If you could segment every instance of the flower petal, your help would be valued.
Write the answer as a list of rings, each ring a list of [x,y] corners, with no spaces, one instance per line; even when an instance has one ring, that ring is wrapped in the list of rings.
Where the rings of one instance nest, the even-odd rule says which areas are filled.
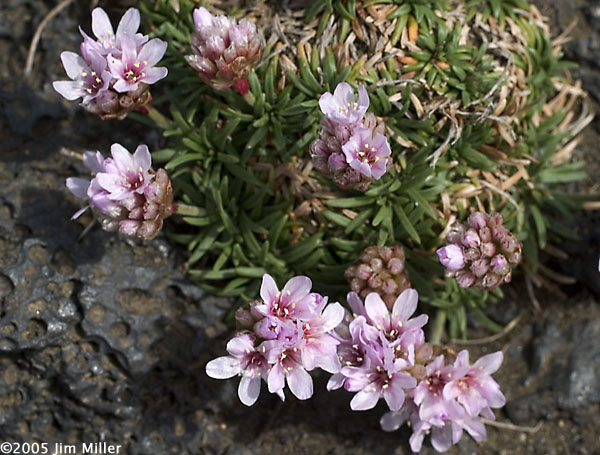
[[[94,152],[88,151],[89,152],[84,152],[83,157],[83,163],[92,173],[96,173],[105,172],[104,165],[104,158],[102,154],[98,151]]]
[[[388,330],[390,327],[390,315],[387,307],[379,295],[373,291],[372,293],[368,294],[365,300],[365,309],[371,323],[379,330]]]
[[[251,406],[255,403],[259,396],[260,392],[261,380],[260,376],[243,375],[240,381],[238,389],[238,395],[242,403],[247,406]]]
[[[145,76],[140,80],[147,84],[153,84],[158,81],[166,77],[168,73],[168,69],[165,67],[155,67],[151,68],[147,68],[144,72]]]
[[[92,30],[95,36],[100,40],[104,38],[112,36],[114,34],[112,25],[108,16],[106,12],[102,8],[98,7],[92,11]]]
[[[132,155],[128,151],[127,149],[120,144],[116,143],[111,145],[111,154],[114,160],[115,165],[116,165],[120,172],[124,173],[134,169],[135,164],[134,164]]]
[[[277,286],[273,278],[268,274],[264,274],[262,278],[262,284],[260,290],[260,295],[262,300],[267,304],[272,303],[277,299],[277,295],[279,291]]]
[[[501,365],[503,360],[503,355],[502,351],[497,351],[497,352],[483,356],[476,361],[473,367],[485,374],[491,374],[497,371]]]
[[[240,362],[236,359],[230,356],[223,356],[218,358],[214,359],[207,363],[206,368],[206,372],[209,377],[216,379],[225,379],[233,377],[241,372]]]
[[[398,411],[402,406],[404,402],[405,396],[404,391],[399,383],[392,381],[389,385],[383,392],[383,396],[391,411]]]
[[[79,78],[83,74],[81,73],[89,71],[89,67],[82,57],[73,52],[65,51],[61,53],[60,57],[64,67],[67,74],[71,79],[75,79]]]
[[[312,281],[308,277],[304,276],[296,276],[298,277],[291,278],[285,285],[281,293],[282,294],[281,299],[282,301],[287,302],[293,301],[295,302],[299,301],[305,297],[309,294],[312,286]]]
[[[299,365],[295,365],[287,374],[287,382],[291,392],[300,400],[305,400],[309,398],[313,395],[313,383],[312,378],[308,372],[304,368]]]
[[[380,424],[383,430],[384,431],[389,432],[394,431],[400,428],[406,421],[408,416],[404,413],[400,411],[390,411],[383,415],[380,420]]]
[[[442,428],[436,427],[433,428],[431,434],[431,443],[435,450],[439,452],[445,452],[449,449],[452,444],[452,428],[450,423],[446,423]]]
[[[138,61],[143,63],[145,67],[152,67],[161,60],[165,53],[167,48],[167,43],[159,38],[154,38],[146,43],[142,48],[139,53],[138,57]]]
[[[392,310],[392,325],[396,325],[400,321],[404,324],[414,313],[417,307],[418,297],[418,292],[410,287],[409,289],[404,290],[396,300]]]
[[[355,394],[350,404],[351,409],[355,411],[368,410],[374,408],[379,400],[380,396],[380,392],[377,390],[373,390],[372,386],[368,386]]]
[[[133,167],[137,173],[140,167],[144,173],[150,169],[151,165],[151,155],[148,148],[145,144],[140,144],[137,148],[133,155]]]
[[[140,23],[140,13],[138,9],[134,8],[129,8],[122,17],[118,25],[116,33],[117,37],[125,34],[130,35],[135,35],[139,27]]]
[[[73,177],[66,179],[66,185],[69,190],[77,197],[82,198],[87,198],[87,189],[90,183],[90,180],[79,178]]]
[[[82,97],[83,95],[80,84],[75,81],[55,81],[52,85],[55,90],[62,96],[68,100],[72,101]]]

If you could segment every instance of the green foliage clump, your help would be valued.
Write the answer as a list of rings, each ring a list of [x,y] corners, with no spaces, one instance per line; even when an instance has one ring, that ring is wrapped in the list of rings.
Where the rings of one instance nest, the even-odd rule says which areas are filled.
[[[490,296],[483,291],[459,289],[453,280],[445,280],[436,253],[454,220],[464,220],[472,210],[501,212],[507,226],[523,244],[525,271],[538,278],[539,250],[572,234],[560,220],[578,206],[576,199],[563,193],[560,184],[584,179],[583,163],[571,161],[572,140],[590,118],[577,112],[583,93],[571,82],[558,45],[553,44],[539,11],[522,0],[314,0],[303,11],[277,11],[277,2],[257,1],[252,10],[227,11],[231,15],[251,17],[268,38],[261,65],[249,74],[250,93],[244,97],[232,90],[214,90],[203,84],[182,57],[189,52],[194,1],[180,0],[177,13],[170,0],[141,0],[141,8],[155,35],[170,43],[166,60],[171,85],[153,105],[171,116],[162,122],[167,147],[153,155],[155,160],[165,162],[180,202],[194,208],[169,235],[189,249],[188,271],[203,287],[219,295],[256,299],[262,274],[269,273],[280,283],[295,275],[309,275],[316,290],[341,299],[349,289],[343,273],[366,246],[403,244],[411,281],[425,304],[443,310],[452,337],[466,334],[466,312],[470,310],[490,328],[500,329],[480,311]],[[331,181],[311,169],[308,145],[317,138],[320,118],[318,97],[343,81],[368,87],[371,111],[385,122],[392,150],[393,168],[365,192],[339,190]]]

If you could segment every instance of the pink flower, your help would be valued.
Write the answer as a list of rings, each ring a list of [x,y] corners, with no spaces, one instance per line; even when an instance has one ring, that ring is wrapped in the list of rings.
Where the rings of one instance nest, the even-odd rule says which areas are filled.
[[[450,400],[454,399],[463,406],[469,416],[475,417],[482,413],[489,418],[493,418],[490,408],[498,408],[504,406],[506,401],[496,381],[490,375],[497,371],[503,361],[503,355],[501,351],[486,355],[477,360],[472,367],[469,363],[469,356],[468,351],[464,350],[458,353],[454,366],[461,374],[457,374],[444,388],[443,392],[444,398]]]
[[[148,240],[154,238],[160,230],[164,219],[170,216],[175,210],[172,187],[166,172],[162,168],[155,172],[151,169],[151,157],[146,145],[140,145],[133,156],[118,143],[111,146],[112,158],[104,159],[100,152],[85,152],[83,158],[83,162],[95,176],[91,180],[79,178],[68,178],[66,184],[69,190],[77,197],[89,199],[90,204],[76,213],[71,219],[79,217],[90,206],[105,231],[118,231],[126,235]]]
[[[351,138],[342,146],[342,150],[350,167],[358,171],[365,176],[377,180],[386,173],[387,169],[388,158],[391,154],[391,150],[386,137],[378,132],[374,135],[371,129],[360,127],[355,130]]]
[[[272,316],[283,319],[292,319],[309,320],[317,316],[315,300],[316,296],[310,294],[312,283],[309,278],[302,276],[291,278],[280,292],[272,277],[266,273],[263,278],[260,294],[262,302],[255,306],[255,310],[263,316]]]
[[[356,125],[361,121],[369,106],[369,98],[365,87],[361,84],[358,89],[358,100],[355,101],[354,91],[348,83],[343,82],[338,84],[333,93],[327,92],[320,96],[319,105],[323,113],[329,120],[342,125]]]
[[[108,60],[110,71],[116,81],[113,86],[116,91],[120,93],[137,90],[141,83],[150,85],[165,77],[169,71],[164,67],[154,67],[163,57],[167,47],[167,43],[157,38],[151,40],[142,46],[139,52],[135,40],[128,35],[124,35],[121,40],[121,46],[122,52],[119,58],[109,55]]]
[[[107,62],[103,57],[94,52],[90,52],[88,62],[73,52],[66,51],[61,53],[61,60],[67,74],[73,81],[57,81],[53,82],[54,89],[65,98],[71,101],[82,97],[82,105],[86,105],[104,92],[108,91],[112,76],[107,69]]]
[[[121,45],[123,37],[127,36],[133,39],[137,47],[148,41],[148,36],[137,33],[140,23],[140,12],[135,8],[129,8],[122,17],[118,25],[116,35],[109,18],[105,11],[102,8],[98,7],[92,11],[92,31],[97,40],[97,42],[90,37],[80,28],[80,32],[84,38],[82,45],[82,53],[86,54],[87,50],[91,50],[103,56],[109,55],[113,55],[117,56],[121,54]]]
[[[151,167],[151,156],[147,146],[143,145],[138,146],[133,156],[120,144],[113,144],[111,147],[112,158],[107,158],[104,162],[104,172],[99,172],[95,178],[100,186],[108,193],[107,197],[112,200],[123,200],[133,195],[132,193],[143,194],[146,187],[150,183],[151,177],[149,171]]]
[[[230,340],[227,345],[228,356],[219,357],[209,362],[206,366],[206,371],[207,375],[215,379],[226,379],[238,375],[242,377],[238,388],[238,395],[241,402],[247,406],[253,405],[256,401],[260,393],[261,378],[265,378],[267,374],[268,364],[265,355],[266,348],[262,345],[255,347],[254,338],[252,334],[244,333]]]

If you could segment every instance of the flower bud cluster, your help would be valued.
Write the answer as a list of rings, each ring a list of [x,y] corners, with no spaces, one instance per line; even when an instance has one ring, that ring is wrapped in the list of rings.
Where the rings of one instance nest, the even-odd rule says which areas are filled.
[[[446,278],[456,278],[458,285],[464,288],[473,287],[485,290],[493,290],[501,284],[510,282],[512,270],[522,259],[521,244],[511,232],[503,226],[503,216],[497,212],[489,215],[479,212],[474,212],[469,217],[467,223],[458,222],[453,225],[451,231],[447,237],[447,245],[436,250],[441,262],[446,268]]]
[[[81,105],[87,110],[104,118],[124,118],[129,111],[142,110],[151,99],[148,86],[167,76],[167,68],[154,66],[162,59],[167,47],[167,43],[157,38],[149,40],[148,36],[137,32],[140,22],[140,13],[136,8],[130,8],[121,19],[115,34],[107,13],[99,7],[92,10],[92,30],[97,40],[93,39],[80,29],[84,39],[80,47],[81,55],[66,51],[61,53],[61,59],[70,81],[54,81],[53,88],[68,100],[82,99]]]
[[[161,168],[156,172],[151,169],[151,155],[146,145],[140,145],[132,156],[121,144],[113,144],[111,148],[112,157],[104,159],[100,152],[85,152],[83,158],[84,163],[95,176],[90,180],[79,178],[68,178],[66,182],[68,188],[76,197],[89,198],[89,204],[74,215],[73,219],[78,217],[90,207],[105,231],[117,231],[125,235],[147,240],[154,238],[160,230],[164,219],[170,216],[175,210],[171,183],[165,171]]]
[[[502,352],[486,355],[470,366],[467,351],[460,351],[455,360],[448,350],[435,349],[426,342],[422,328],[427,323],[427,315],[422,315],[412,318],[417,306],[418,296],[415,290],[407,289],[398,297],[390,311],[377,293],[371,293],[366,297],[364,305],[356,293],[348,293],[348,302],[353,312],[353,318],[349,317],[337,329],[340,340],[338,352],[342,367],[339,373],[333,375],[328,384],[328,390],[344,387],[347,391],[356,392],[349,406],[354,410],[366,410],[374,408],[382,397],[390,409],[380,420],[383,430],[393,431],[409,420],[414,430],[409,442],[414,453],[420,451],[425,435],[431,433],[432,446],[438,451],[444,452],[459,441],[465,429],[476,441],[483,441],[487,435],[481,418],[494,419],[492,409],[505,405],[505,399],[498,385],[490,375],[499,368],[503,358]],[[434,356],[435,350],[440,351],[440,355]]]
[[[370,246],[362,252],[356,264],[352,265],[346,270],[345,275],[349,282],[351,289],[363,298],[372,292],[377,292],[390,309],[399,295],[406,289],[410,287],[410,281],[408,273],[405,267],[405,254],[402,245],[392,246]]]
[[[275,393],[284,401],[284,388],[286,382],[293,395],[302,400],[310,398],[313,393],[313,380],[308,372],[319,367],[331,373],[339,372],[340,364],[336,350],[340,340],[334,335],[334,329],[344,317],[344,311],[339,303],[327,303],[327,298],[311,291],[312,283],[309,278],[302,276],[291,278],[280,292],[271,275],[264,274],[260,293],[261,298],[238,310],[236,318],[241,330],[227,345],[228,355],[210,361],[205,368],[211,378],[224,379],[239,375],[241,379],[238,390],[239,397],[243,404],[250,406],[256,402],[260,393],[261,380],[267,382],[269,393]]]
[[[194,10],[193,16],[195,29],[192,39],[192,54],[185,57],[188,63],[205,83],[216,89],[226,89],[234,86],[242,96],[248,92],[247,78],[251,69],[260,62],[264,46],[264,38],[253,23],[247,19],[242,19],[238,24],[234,18],[221,15],[214,17],[206,8],[202,7]]]
[[[311,143],[310,152],[316,170],[332,178],[340,188],[366,190],[372,182],[385,174],[391,164],[391,150],[385,134],[385,125],[371,113],[365,114],[369,106],[369,98],[364,85],[358,87],[358,99],[355,100],[354,89],[346,82],[338,84],[333,94],[326,92],[320,98],[319,105],[324,116],[321,121],[320,137]]]

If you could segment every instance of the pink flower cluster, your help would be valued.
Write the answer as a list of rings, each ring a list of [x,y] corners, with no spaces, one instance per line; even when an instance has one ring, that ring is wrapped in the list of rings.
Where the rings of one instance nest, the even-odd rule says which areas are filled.
[[[262,380],[267,383],[269,392],[278,394],[283,401],[285,383],[299,400],[309,399],[313,394],[313,383],[309,371],[320,368],[332,374],[327,386],[328,390],[343,388],[355,394],[350,403],[351,409],[356,411],[373,409],[382,398],[391,410],[380,419],[383,430],[393,431],[409,420],[414,430],[409,442],[414,453],[420,451],[425,435],[431,433],[434,448],[442,452],[458,442],[465,429],[476,441],[483,441],[487,435],[481,418],[494,419],[492,409],[505,405],[505,399],[498,385],[490,376],[500,367],[503,357],[501,352],[486,355],[471,366],[466,350],[455,355],[450,349],[432,346],[426,342],[422,327],[427,323],[427,315],[414,316],[419,298],[415,289],[405,289],[395,301],[391,312],[377,292],[368,294],[363,304],[357,293],[349,292],[347,299],[353,315],[348,314],[338,303],[327,304],[327,298],[311,291],[312,282],[306,277],[291,278],[280,292],[272,277],[265,273],[260,292],[261,299],[237,311],[236,318],[242,329],[227,345],[228,355],[210,361],[205,368],[211,378],[222,379],[241,376],[238,391],[239,399],[247,406],[253,405],[259,397]]]
[[[331,177],[340,188],[366,190],[373,180],[377,180],[386,173],[391,163],[391,150],[385,134],[385,125],[371,113],[365,115],[369,105],[369,98],[364,85],[358,87],[358,99],[355,100],[354,90],[347,82],[339,83],[333,94],[327,92],[322,95],[319,102],[322,114],[320,137],[311,144],[310,151],[315,168],[320,172]]]
[[[83,163],[89,168],[93,175],[91,180],[79,178],[67,178],[66,183],[69,190],[77,197],[89,199],[89,204],[74,215],[73,219],[77,218],[90,207],[101,224],[103,229],[109,231],[118,231],[126,235],[148,240],[156,236],[162,227],[163,221],[175,211],[171,183],[166,173],[162,168],[155,172],[151,169],[151,155],[146,145],[140,145],[132,156],[122,145],[114,143],[111,147],[112,157],[104,159],[100,152],[84,152]]]
[[[132,110],[141,108],[150,101],[149,86],[167,75],[167,68],[154,66],[162,59],[168,44],[158,38],[150,40],[147,36],[137,32],[140,24],[140,12],[132,7],[123,15],[115,33],[107,14],[102,8],[95,8],[92,12],[92,29],[96,41],[80,29],[84,39],[80,47],[81,55],[66,51],[61,53],[61,59],[70,81],[54,81],[53,88],[68,100],[82,99],[82,104],[87,110],[104,118],[123,118]]]
[[[260,62],[264,46],[264,38],[253,23],[247,19],[243,19],[236,23],[236,19],[222,15],[214,17],[204,6],[194,10],[193,15],[195,29],[192,39],[192,54],[185,57],[190,66],[197,72],[199,77],[207,84],[216,89],[226,89],[234,86],[242,96],[248,92],[248,85],[247,78],[251,69]]]
[[[434,348],[426,342],[422,328],[427,322],[427,315],[412,317],[416,309],[418,297],[416,290],[407,289],[396,300],[391,312],[377,293],[367,295],[364,305],[356,293],[348,293],[348,302],[355,316],[350,323],[343,324],[337,331],[340,337],[338,352],[342,365],[340,372],[332,376],[328,384],[330,390],[342,387],[351,392],[356,392],[350,404],[353,410],[371,410],[382,397],[391,410],[381,418],[381,426],[387,431],[395,430],[409,419],[412,425],[413,433],[410,439],[411,450],[419,452],[425,435],[431,432],[433,447],[441,453],[459,441],[464,429],[479,442],[486,438],[485,428],[481,418],[495,419],[491,408],[503,407],[505,400],[498,385],[490,375],[498,369],[502,361],[502,353],[498,352],[483,357],[470,366],[467,351],[461,351],[452,364],[444,354],[434,357]]]
[[[249,307],[238,310],[236,317],[243,330],[227,344],[228,355],[210,361],[205,368],[211,378],[224,379],[239,375],[241,379],[238,390],[239,397],[243,404],[250,406],[256,402],[260,393],[261,380],[267,382],[269,393],[275,393],[284,401],[284,389],[286,382],[291,392],[299,399],[304,400],[313,396],[313,383],[309,371],[319,367],[331,373],[339,372],[340,364],[336,350],[339,340],[334,334],[334,329],[344,317],[344,311],[339,303],[327,303],[327,298],[311,291],[312,283],[309,278],[302,276],[291,278],[280,292],[272,277],[265,273],[260,291],[260,300],[251,303]]]
[[[485,290],[492,290],[500,285],[511,281],[512,269],[518,265],[522,258],[521,244],[513,234],[503,226],[503,218],[501,214],[495,212],[488,215],[481,212],[474,212],[469,217],[467,223],[456,222],[447,237],[448,245],[437,250],[440,261],[446,268],[446,278],[456,278],[458,285],[464,288],[473,287]]]

